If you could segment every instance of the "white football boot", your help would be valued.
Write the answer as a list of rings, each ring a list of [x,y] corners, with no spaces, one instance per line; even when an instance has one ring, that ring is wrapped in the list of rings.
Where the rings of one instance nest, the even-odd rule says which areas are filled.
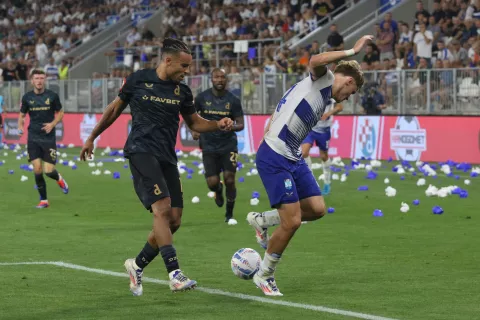
[[[283,295],[278,288],[275,281],[274,276],[273,274],[268,276],[259,276],[258,272],[253,276],[253,281],[256,286],[261,289],[266,296],[283,296]]]
[[[174,292],[190,290],[195,288],[197,284],[198,283],[194,280],[189,279],[180,269],[176,269],[178,270],[173,271],[169,274],[170,280],[170,289]]]
[[[136,268],[135,259],[127,259],[124,264],[125,268],[126,271],[130,278],[130,290],[134,296],[141,296],[143,293],[142,278],[143,274],[143,270],[139,268],[138,269]]]
[[[263,213],[255,212],[250,212],[247,216],[247,222],[255,229],[257,242],[262,248],[266,250],[267,249],[268,241],[269,241],[268,228],[264,228],[263,226],[264,222],[264,218]]]

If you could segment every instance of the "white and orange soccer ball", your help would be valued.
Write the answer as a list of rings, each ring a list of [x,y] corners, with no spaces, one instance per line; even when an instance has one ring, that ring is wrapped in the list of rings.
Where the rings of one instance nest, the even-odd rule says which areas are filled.
[[[247,280],[252,279],[254,275],[260,267],[261,257],[259,253],[253,249],[249,248],[243,248],[235,252],[231,260],[231,267],[234,274],[238,277],[242,279]]]

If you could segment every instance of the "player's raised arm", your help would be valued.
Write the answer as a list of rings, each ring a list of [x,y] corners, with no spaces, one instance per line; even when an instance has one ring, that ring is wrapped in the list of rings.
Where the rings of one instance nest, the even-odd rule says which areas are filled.
[[[326,74],[327,69],[327,65],[336,61],[343,59],[347,57],[353,56],[359,53],[365,45],[373,39],[373,36],[367,35],[361,38],[357,41],[352,49],[341,51],[336,51],[326,52],[315,55],[310,59],[309,66],[310,72],[315,80],[321,77]]]
[[[102,117],[93,130],[89,137],[86,141],[80,155],[80,159],[85,161],[86,157],[91,158],[93,152],[94,144],[95,139],[104,131],[115,122],[115,121],[122,113],[128,104],[127,102],[123,100],[119,97],[118,97],[105,108]]]

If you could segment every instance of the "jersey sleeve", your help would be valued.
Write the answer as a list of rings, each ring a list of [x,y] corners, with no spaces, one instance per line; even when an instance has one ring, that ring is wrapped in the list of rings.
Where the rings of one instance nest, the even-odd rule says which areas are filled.
[[[26,95],[23,95],[20,107],[20,112],[25,114],[29,111],[29,107],[26,97]]]
[[[190,115],[196,113],[196,111],[194,103],[193,94],[191,90],[188,86],[184,85],[181,86],[185,98],[184,99],[180,107],[180,111],[183,117],[185,115]]]
[[[129,103],[131,98],[132,98],[134,92],[135,82],[135,73],[131,73],[128,77],[123,79],[122,87],[120,89],[118,96],[121,100],[127,103]]]
[[[55,111],[60,111],[62,109],[62,105],[59,98],[58,94],[55,94],[53,100],[53,107]]]
[[[237,98],[235,97],[232,102],[232,117],[236,118],[237,117],[241,117],[244,115],[243,110],[241,105],[241,101]]]

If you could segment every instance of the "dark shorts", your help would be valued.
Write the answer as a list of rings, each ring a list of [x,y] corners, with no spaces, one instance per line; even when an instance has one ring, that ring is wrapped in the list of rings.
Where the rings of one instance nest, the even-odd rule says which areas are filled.
[[[27,141],[27,150],[29,158],[28,161],[30,162],[37,159],[40,159],[47,163],[56,164],[57,156],[56,144],[55,141]]]
[[[215,153],[209,152],[204,152],[202,154],[205,173],[206,178],[213,176],[218,176],[222,170],[225,171],[236,173],[237,167],[238,155],[238,151],[232,151],[230,152]]]
[[[183,208],[183,193],[182,186],[177,166],[171,163],[159,161],[154,155],[145,153],[139,153],[129,155],[130,168],[133,176],[134,188],[140,200],[147,210],[151,210],[151,205],[156,202],[164,198],[171,197],[171,207]]]

